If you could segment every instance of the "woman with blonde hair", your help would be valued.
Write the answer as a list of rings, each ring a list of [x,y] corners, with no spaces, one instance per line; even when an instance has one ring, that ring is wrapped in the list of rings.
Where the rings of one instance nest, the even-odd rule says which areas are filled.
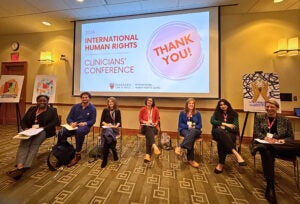
[[[199,138],[201,134],[202,125],[202,121],[200,112],[196,110],[195,102],[195,98],[188,98],[185,103],[185,105],[184,110],[180,112],[179,116],[178,125],[178,130],[180,134],[184,137],[184,139],[180,145],[179,143],[179,146],[175,148],[175,152],[178,156],[182,154],[181,148],[187,149],[187,159],[192,167],[198,168],[199,164],[194,160],[194,146],[195,140]]]
[[[279,105],[277,101],[271,99],[265,102],[265,107],[266,113],[256,115],[254,122],[253,139],[252,145],[250,145],[251,152],[254,156],[257,151],[261,152],[260,153],[264,176],[266,180],[267,184],[265,191],[265,197],[269,202],[273,204],[277,203],[275,191],[275,173],[274,169],[275,157],[292,158],[300,155],[300,146],[294,143],[294,134],[291,123],[287,118],[277,113],[279,109]],[[255,140],[257,139],[264,140],[264,143],[260,143]]]

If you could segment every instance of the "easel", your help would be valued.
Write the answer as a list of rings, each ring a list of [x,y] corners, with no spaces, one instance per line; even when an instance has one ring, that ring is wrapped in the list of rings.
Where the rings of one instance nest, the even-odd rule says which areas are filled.
[[[20,131],[21,115],[19,105],[19,103],[15,103],[16,107],[16,113],[17,125],[17,129],[19,133]],[[0,103],[0,108],[1,110],[2,103]]]
[[[240,145],[238,149],[238,152],[241,153],[241,145],[242,143],[245,130],[248,118],[250,112],[248,111],[247,110],[243,126],[242,132],[241,134]],[[255,71],[254,75],[259,74],[257,75],[262,75],[263,71]],[[256,112],[253,113],[255,114],[254,117],[256,116]]]
[[[17,125],[18,132],[19,134],[20,130],[21,117],[19,105],[19,103],[16,103],[16,111]]]
[[[241,145],[242,143],[245,130],[248,118],[250,112],[248,111],[247,110],[246,114],[243,126],[242,133],[241,134],[240,145],[238,149],[238,152],[241,153]],[[254,118],[256,116],[256,112],[254,112]]]

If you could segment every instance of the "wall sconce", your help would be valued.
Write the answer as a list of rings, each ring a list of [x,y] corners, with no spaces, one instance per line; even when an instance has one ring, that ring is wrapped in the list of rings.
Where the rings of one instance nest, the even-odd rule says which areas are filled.
[[[53,64],[51,63],[55,61],[52,60],[52,53],[48,51],[42,51],[40,54],[40,58],[39,60],[41,64]]]
[[[300,50],[299,48],[298,37],[293,37],[295,38],[289,38],[288,41],[288,55],[291,56],[298,55],[298,54]]]
[[[300,50],[299,48],[298,37],[296,37],[287,39],[285,38],[279,39],[278,44],[277,52],[276,50],[275,52],[273,53],[278,55],[276,56],[291,56],[298,55]]]

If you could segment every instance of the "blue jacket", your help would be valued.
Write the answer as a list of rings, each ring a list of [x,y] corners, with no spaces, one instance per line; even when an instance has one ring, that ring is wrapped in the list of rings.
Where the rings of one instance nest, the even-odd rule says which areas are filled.
[[[90,104],[84,109],[82,107],[81,103],[73,105],[67,118],[67,123],[69,124],[73,122],[77,122],[78,123],[83,122],[87,122],[87,125],[90,129],[91,125],[92,127],[96,121],[96,109],[94,105]]]
[[[179,115],[178,126],[178,131],[181,132],[181,130],[186,129],[188,129],[188,127],[187,123],[188,119],[187,114],[183,111],[181,111]],[[195,123],[195,128],[200,130],[201,132],[202,126],[202,122],[201,115],[199,111],[197,111],[192,117],[192,122]]]

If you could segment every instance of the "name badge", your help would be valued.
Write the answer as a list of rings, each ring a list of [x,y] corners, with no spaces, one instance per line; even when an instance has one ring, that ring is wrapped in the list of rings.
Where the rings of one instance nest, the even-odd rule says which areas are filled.
[[[273,138],[273,134],[269,133],[267,133],[267,137],[269,138]]]
[[[37,129],[39,128],[39,124],[36,124],[32,125],[32,128]]]

